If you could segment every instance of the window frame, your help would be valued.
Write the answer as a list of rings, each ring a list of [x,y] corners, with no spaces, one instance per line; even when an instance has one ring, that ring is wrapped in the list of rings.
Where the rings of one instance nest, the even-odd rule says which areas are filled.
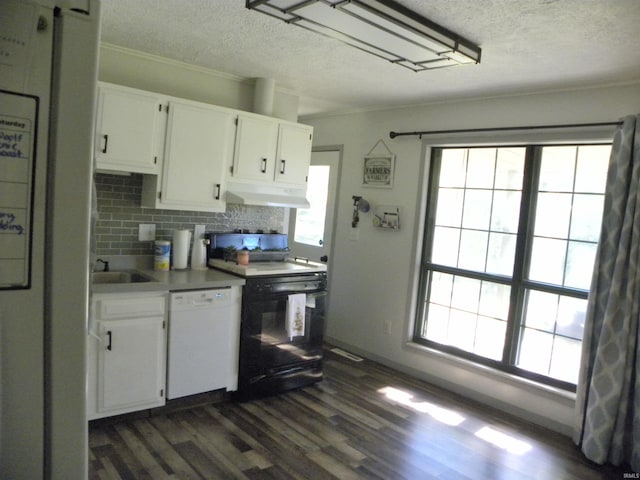
[[[559,286],[527,279],[531,258],[538,184],[541,170],[541,156],[544,147],[612,145],[612,134],[608,131],[596,134],[586,132],[573,138],[563,138],[553,134],[548,140],[524,141],[517,142],[500,140],[490,142],[450,141],[442,143],[423,141],[428,174],[425,179],[423,224],[417,282],[416,306],[412,342],[542,384],[575,392],[576,384],[526,370],[516,366],[521,332],[525,329],[523,322],[528,291],[537,291],[586,300],[589,291],[571,287]],[[509,276],[435,264],[430,261],[433,245],[441,163],[436,157],[446,148],[508,148],[525,148],[523,179],[513,275]],[[439,343],[421,336],[426,326],[426,313],[431,285],[431,275],[436,272],[455,275],[507,285],[511,288],[504,347],[501,360],[494,360],[454,346]]]

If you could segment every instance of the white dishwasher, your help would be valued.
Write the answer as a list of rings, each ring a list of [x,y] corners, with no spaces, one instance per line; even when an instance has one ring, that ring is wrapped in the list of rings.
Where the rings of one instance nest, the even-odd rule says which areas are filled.
[[[176,292],[170,293],[169,310],[167,388],[167,400],[223,388],[232,391],[237,389],[238,349],[240,314],[240,287],[235,287],[217,289]]]

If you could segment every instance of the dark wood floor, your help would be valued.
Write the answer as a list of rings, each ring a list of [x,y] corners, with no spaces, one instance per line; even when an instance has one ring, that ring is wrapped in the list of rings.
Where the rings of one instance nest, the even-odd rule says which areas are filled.
[[[568,479],[583,480],[622,479],[628,470],[597,466],[585,460],[570,439],[469,402],[369,361],[354,362],[327,351],[324,381],[317,385],[271,398],[243,403],[222,402],[149,415],[95,421],[90,423],[90,479],[393,479],[518,479]]]

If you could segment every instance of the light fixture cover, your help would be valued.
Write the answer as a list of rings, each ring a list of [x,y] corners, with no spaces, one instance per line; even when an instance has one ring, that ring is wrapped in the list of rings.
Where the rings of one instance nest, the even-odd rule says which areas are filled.
[[[423,17],[392,0],[246,0],[246,7],[332,38],[414,71],[421,71],[464,64],[476,64],[480,62],[481,52],[480,47],[449,30]]]

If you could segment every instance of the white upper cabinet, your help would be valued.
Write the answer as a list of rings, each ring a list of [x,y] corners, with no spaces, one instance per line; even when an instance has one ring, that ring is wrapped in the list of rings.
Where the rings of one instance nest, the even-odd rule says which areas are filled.
[[[233,177],[248,180],[265,181],[269,182],[273,180],[273,176],[277,143],[278,123],[272,118],[242,114],[238,114],[233,167]]]
[[[272,189],[306,189],[312,142],[312,127],[270,117],[110,84],[99,82],[99,90],[96,123],[95,159],[98,171],[144,173],[141,201],[143,207],[162,209],[213,212],[224,212],[226,208],[226,181]]]
[[[226,169],[230,163],[233,150],[236,116],[233,110],[216,107],[200,103],[170,99],[168,106],[168,116],[161,181],[161,189],[156,192],[154,207],[159,208],[220,212],[225,210],[224,194]]]
[[[281,121],[271,118],[258,115],[239,113],[238,118],[233,161],[232,176],[234,180],[250,181],[264,183],[277,183],[306,187],[312,142],[312,127],[295,123]]]
[[[278,141],[278,145],[276,157],[275,181],[279,183],[283,183],[299,185],[306,185],[308,174],[312,145],[312,127],[300,124],[292,123],[280,123],[279,128]]]
[[[162,97],[152,93],[103,83],[99,83],[96,125],[95,155],[97,169],[107,171],[119,171],[155,174],[159,172],[165,116],[161,113]]]

